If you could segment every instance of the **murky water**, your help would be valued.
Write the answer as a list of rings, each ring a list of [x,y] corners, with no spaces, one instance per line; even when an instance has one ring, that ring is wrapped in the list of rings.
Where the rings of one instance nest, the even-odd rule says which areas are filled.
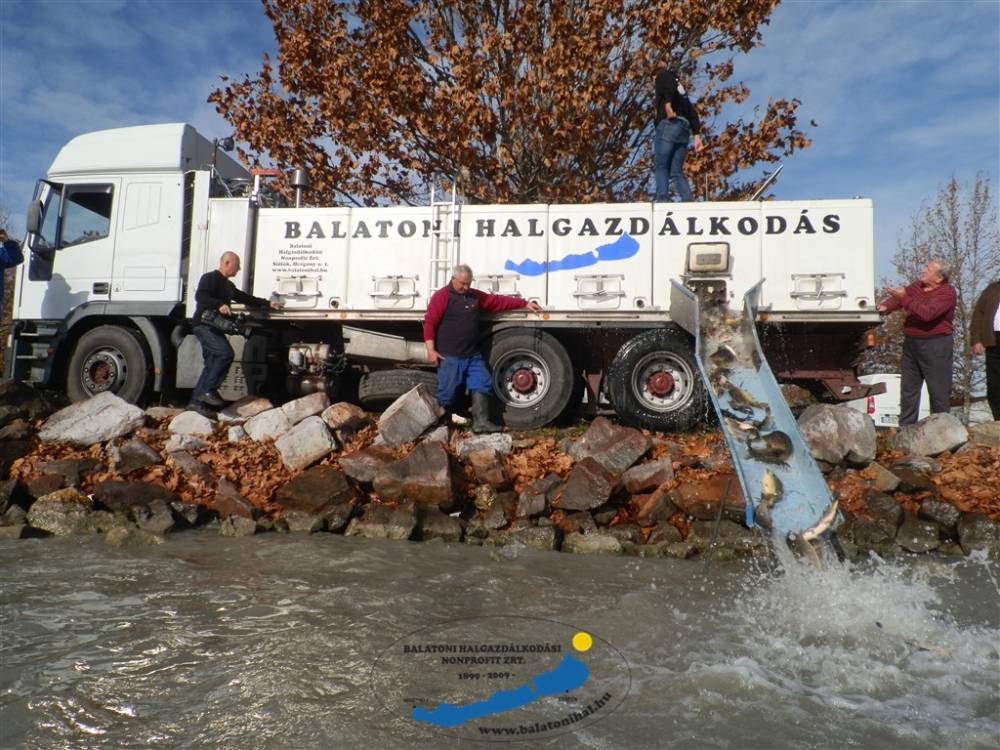
[[[498,615],[546,618],[591,632],[614,646],[629,663],[632,685],[623,703],[602,721],[516,746],[565,748],[996,748],[1000,742],[1000,605],[995,564],[917,559],[821,572],[794,568],[780,575],[742,564],[581,557],[550,553],[369,541],[326,535],[224,539],[209,530],[179,534],[158,548],[111,550],[98,538],[0,541],[3,581],[0,743],[4,748],[386,748],[485,746],[436,734],[387,711],[372,689],[372,665],[399,637],[443,620]]]

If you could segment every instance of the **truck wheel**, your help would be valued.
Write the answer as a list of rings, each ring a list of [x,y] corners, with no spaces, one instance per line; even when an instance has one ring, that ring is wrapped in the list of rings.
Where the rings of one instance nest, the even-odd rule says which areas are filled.
[[[437,377],[435,373],[421,370],[396,369],[370,372],[361,377],[358,386],[358,399],[360,404],[373,411],[381,411],[390,405],[398,398],[416,386],[422,384],[426,385],[434,392],[437,387]]]
[[[686,431],[695,427],[706,413],[706,395],[694,356],[691,340],[686,335],[672,329],[658,329],[644,332],[631,339],[620,348],[609,368],[608,383],[609,397],[618,415],[625,421],[635,427],[666,432]]]
[[[97,327],[83,334],[75,345],[68,366],[66,389],[70,399],[75,402],[82,401],[100,393],[109,391],[131,403],[138,403],[145,393],[150,382],[151,358],[140,335],[128,329],[111,325]]]
[[[567,408],[573,389],[573,373],[571,361],[563,345],[550,334],[536,329],[509,329],[498,332],[492,339],[489,357],[489,363],[492,374],[494,391],[499,398],[503,422],[513,429],[535,429],[553,421]]]

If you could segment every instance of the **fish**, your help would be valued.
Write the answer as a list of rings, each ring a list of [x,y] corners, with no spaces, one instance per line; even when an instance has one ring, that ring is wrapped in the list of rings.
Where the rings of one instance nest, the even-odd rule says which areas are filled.
[[[802,532],[801,535],[805,541],[810,542],[818,538],[830,528],[836,518],[839,505],[839,500],[835,499],[821,518],[814,526]]]
[[[725,344],[718,348],[714,353],[709,356],[710,361],[714,364],[721,366],[730,364],[736,360],[736,353],[732,346]]]
[[[735,407],[742,411],[755,408],[767,410],[769,413],[769,405],[755,400],[749,392],[729,381],[725,387],[729,394],[731,404]]]
[[[790,549],[798,556],[805,559],[817,569],[822,569],[823,566],[818,553],[810,541],[803,539],[802,535],[791,532],[787,536],[786,541]]]
[[[750,433],[758,433],[758,428],[753,422],[744,420],[739,416],[724,409],[721,410],[727,425],[733,433],[743,432]]]
[[[792,442],[787,434],[778,430],[760,434],[755,438],[747,439],[747,447],[751,456],[760,460],[776,463],[786,463],[791,456],[794,450]]]
[[[770,511],[773,506],[782,499],[784,489],[780,479],[769,470],[766,470],[761,485],[761,498],[754,510],[755,518],[760,525],[770,530],[772,526]]]

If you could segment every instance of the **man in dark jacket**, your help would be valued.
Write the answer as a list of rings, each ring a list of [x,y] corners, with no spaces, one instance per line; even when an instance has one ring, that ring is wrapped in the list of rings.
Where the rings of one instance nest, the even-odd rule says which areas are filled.
[[[970,335],[974,354],[979,355],[985,354],[987,398],[994,420],[1000,420],[1000,279],[988,285],[982,293],[975,306],[972,317]]]
[[[219,269],[204,274],[199,281],[195,296],[196,308],[193,319],[193,332],[201,344],[204,362],[204,368],[195,386],[188,408],[198,411],[204,411],[205,407],[220,408],[228,403],[219,395],[218,390],[234,358],[234,352],[225,335],[219,330],[201,322],[202,314],[209,309],[227,317],[233,314],[229,303],[234,302],[257,308],[270,307],[280,309],[280,304],[250,295],[240,290],[229,280],[240,271],[240,258],[235,252],[226,252],[220,257]]]
[[[699,153],[704,148],[700,135],[700,122],[697,113],[675,71],[662,67],[656,71],[654,88],[655,96],[654,122],[655,126],[654,155],[655,201],[660,202],[669,200],[669,188],[671,184],[682,202],[692,202],[694,198],[683,168],[690,138],[694,135],[694,150]]]
[[[6,269],[14,267],[23,262],[24,258],[20,243],[8,237],[6,230],[0,229],[0,311],[3,307],[4,294],[3,273]]]
[[[918,417],[922,384],[926,381],[930,402],[930,413],[947,413],[950,408],[951,385],[953,378],[953,321],[957,298],[954,288],[948,283],[949,269],[942,260],[931,260],[921,272],[917,281],[904,288],[887,288],[889,298],[877,306],[877,311],[887,314],[899,309],[906,311],[901,369],[900,425],[915,424]]]
[[[451,281],[432,295],[427,308],[423,328],[427,359],[438,366],[437,402],[444,408],[449,408],[460,388],[467,387],[472,397],[473,432],[495,432],[502,429],[489,420],[489,406],[492,389],[492,378],[488,368],[477,348],[480,312],[490,313],[523,308],[536,312],[541,309],[538,305],[518,297],[490,294],[470,287],[473,276],[470,266],[458,264],[453,271]]]

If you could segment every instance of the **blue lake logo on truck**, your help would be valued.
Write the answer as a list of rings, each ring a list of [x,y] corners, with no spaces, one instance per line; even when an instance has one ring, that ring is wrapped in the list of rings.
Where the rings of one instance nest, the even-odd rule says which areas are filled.
[[[519,741],[572,731],[607,717],[625,700],[630,688],[630,670],[622,654],[593,632],[547,619],[515,616],[497,616],[462,619],[416,631],[399,640],[382,653],[372,668],[372,687],[381,704],[410,726],[461,738],[494,741]]]

